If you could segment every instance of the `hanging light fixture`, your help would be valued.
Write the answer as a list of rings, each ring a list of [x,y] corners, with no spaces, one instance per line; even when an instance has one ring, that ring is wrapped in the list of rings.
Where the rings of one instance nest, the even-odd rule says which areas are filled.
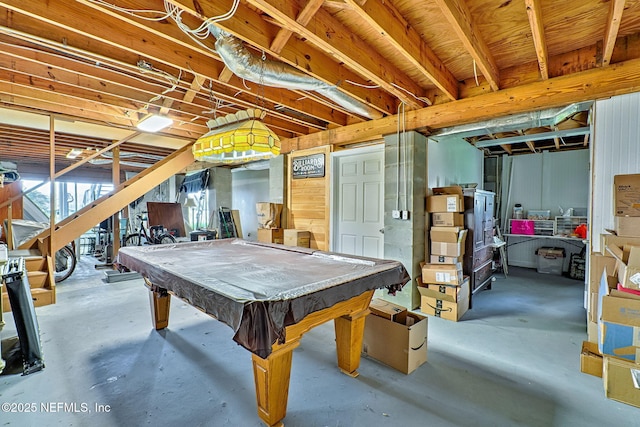
[[[207,123],[211,130],[197,140],[192,149],[195,159],[197,160],[232,164],[274,157],[280,155],[280,138],[261,121],[266,115],[266,111],[259,109],[248,109],[212,120]]]

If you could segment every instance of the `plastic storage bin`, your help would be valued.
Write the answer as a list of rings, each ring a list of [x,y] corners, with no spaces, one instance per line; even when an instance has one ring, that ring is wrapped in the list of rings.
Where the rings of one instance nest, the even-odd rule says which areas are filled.
[[[510,223],[511,229],[511,234],[534,235],[535,229],[535,225],[533,220],[520,220],[512,219]]]
[[[565,251],[563,248],[549,247],[541,247],[536,250],[537,260],[537,272],[547,274],[562,275],[565,255]]]

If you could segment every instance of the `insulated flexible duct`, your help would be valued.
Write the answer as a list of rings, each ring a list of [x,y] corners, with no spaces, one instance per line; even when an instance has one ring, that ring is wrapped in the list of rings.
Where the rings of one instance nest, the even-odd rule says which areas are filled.
[[[293,67],[281,62],[270,60],[263,60],[255,56],[247,49],[242,41],[212,24],[210,24],[210,33],[216,38],[215,49],[227,67],[237,76],[244,79],[258,84],[293,90],[314,91],[328,98],[352,113],[372,119],[383,117],[380,112],[342,92],[336,87],[309,76]]]

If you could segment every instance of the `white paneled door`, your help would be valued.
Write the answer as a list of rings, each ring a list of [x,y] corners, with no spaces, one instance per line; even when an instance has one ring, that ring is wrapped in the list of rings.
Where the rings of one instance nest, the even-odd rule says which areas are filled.
[[[382,258],[383,254],[384,200],[384,147],[380,146],[373,149],[353,150],[353,154],[343,154],[334,156],[333,209],[333,251],[349,254]]]

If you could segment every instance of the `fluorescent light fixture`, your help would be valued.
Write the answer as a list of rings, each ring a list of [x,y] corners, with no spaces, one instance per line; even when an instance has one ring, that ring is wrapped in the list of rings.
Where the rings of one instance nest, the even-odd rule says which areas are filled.
[[[173,124],[173,120],[165,116],[162,116],[154,114],[147,116],[137,123],[137,129],[148,132],[157,132]]]
[[[76,148],[72,148],[66,156],[66,158],[70,159],[74,159],[78,157],[79,155],[83,153],[84,150],[82,149]]]

